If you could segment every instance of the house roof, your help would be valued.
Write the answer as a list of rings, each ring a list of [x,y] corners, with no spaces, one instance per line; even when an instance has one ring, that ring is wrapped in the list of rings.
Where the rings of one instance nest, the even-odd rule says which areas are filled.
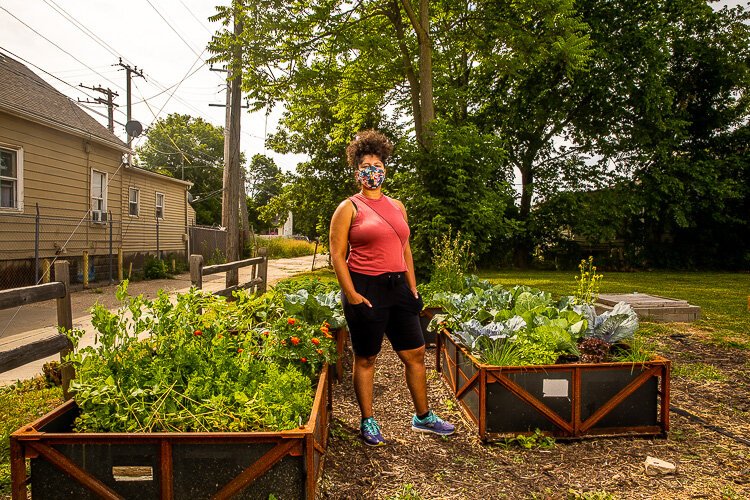
[[[70,99],[42,79],[22,63],[4,54],[0,54],[0,110],[22,118],[86,138],[124,152],[129,152],[127,145]]]

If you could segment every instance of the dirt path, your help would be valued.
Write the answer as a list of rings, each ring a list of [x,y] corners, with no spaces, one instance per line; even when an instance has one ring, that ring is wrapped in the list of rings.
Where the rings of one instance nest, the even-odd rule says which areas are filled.
[[[376,368],[375,415],[389,444],[379,448],[366,447],[358,438],[359,416],[351,383],[347,380],[334,388],[334,418],[319,497],[329,499],[502,499],[530,498],[543,499],[593,498],[644,499],[724,498],[729,499],[750,498],[750,448],[673,412],[671,416],[671,431],[668,439],[624,438],[599,438],[574,442],[559,442],[549,449],[525,449],[515,445],[481,444],[473,425],[464,419],[456,403],[434,370],[435,349],[427,350],[428,382],[431,404],[444,417],[458,424],[458,434],[447,438],[415,433],[410,430],[411,405],[400,362],[386,342]],[[698,381],[681,376],[672,378],[672,405],[689,411],[740,436],[750,439],[750,374],[750,356],[745,352],[709,347],[698,341],[697,334],[687,332],[685,338],[661,339],[661,352],[679,360],[708,358],[729,360],[719,368],[726,377],[723,381]],[[676,463],[679,471],[675,475],[655,477],[645,475],[643,463],[648,455]]]
[[[0,311],[0,349],[22,342],[27,343],[36,338],[47,336],[54,331],[57,321],[55,300]],[[88,335],[82,340],[83,346],[93,341],[93,331],[90,320],[90,308],[98,302],[109,309],[116,309],[119,304],[115,296],[116,285],[103,285],[93,284],[90,288],[85,290],[77,286],[71,296],[74,327],[84,329]],[[132,295],[142,294],[148,298],[154,298],[160,289],[172,294],[186,292],[191,286],[189,273],[183,273],[171,279],[147,280],[130,283],[128,291]],[[281,279],[312,270],[313,255],[295,258],[270,260],[268,270],[268,283],[273,284]],[[30,378],[40,373],[44,363],[59,358],[52,356],[17,369],[0,374],[0,385],[6,385],[20,379]],[[225,288],[224,273],[205,277],[203,289],[213,291]],[[327,256],[316,255],[315,268],[325,267],[327,263]],[[239,282],[250,281],[250,269],[240,269]]]

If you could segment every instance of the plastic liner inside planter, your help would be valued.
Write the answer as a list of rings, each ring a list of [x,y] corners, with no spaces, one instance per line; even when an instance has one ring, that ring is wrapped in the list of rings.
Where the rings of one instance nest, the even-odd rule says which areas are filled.
[[[659,357],[645,363],[620,363],[576,364],[503,367],[482,364],[452,338],[447,331],[438,333],[437,367],[446,384],[457,398],[463,411],[476,425],[481,439],[486,440],[512,435],[533,433],[536,429],[560,438],[574,438],[597,435],[652,435],[666,436],[669,429],[669,385],[670,361]]]
[[[68,401],[40,419],[16,431],[11,437],[12,494],[14,499],[27,498],[27,482],[30,486],[33,499],[90,499],[100,498],[179,499],[224,498],[267,499],[271,494],[280,499],[315,498],[315,486],[322,469],[331,415],[330,372],[326,365],[321,372],[311,415],[306,425],[294,430],[277,432],[145,433],[75,433],[70,430],[79,411],[74,401]],[[31,477],[26,480],[26,459],[31,461]]]

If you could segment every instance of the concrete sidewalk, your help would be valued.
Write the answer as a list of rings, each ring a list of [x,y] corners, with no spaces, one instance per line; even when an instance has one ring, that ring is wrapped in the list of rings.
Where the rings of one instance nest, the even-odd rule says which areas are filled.
[[[55,300],[48,301],[0,311],[0,350],[9,348],[20,343],[28,343],[37,338],[45,337],[56,330],[57,319]],[[98,287],[94,284],[90,289],[73,291],[71,295],[74,328],[80,328],[87,332],[81,340],[81,346],[92,345],[94,341],[94,330],[91,324],[90,308],[98,302],[111,310],[119,306],[115,293],[117,285],[110,285]],[[160,288],[172,295],[188,291],[191,285],[189,272],[171,279],[139,281],[130,283],[128,290],[131,295],[143,294],[147,298],[155,298]],[[270,260],[268,270],[268,283],[272,284],[282,279],[312,270],[313,255],[295,258]],[[42,367],[46,362],[59,359],[59,355],[55,355],[0,374],[0,385],[7,385],[19,380],[31,378],[42,372]],[[212,291],[225,289],[225,274],[205,276],[202,289]],[[328,263],[328,255],[317,255],[315,259],[315,269],[326,267]],[[240,269],[239,283],[250,281],[250,268]]]

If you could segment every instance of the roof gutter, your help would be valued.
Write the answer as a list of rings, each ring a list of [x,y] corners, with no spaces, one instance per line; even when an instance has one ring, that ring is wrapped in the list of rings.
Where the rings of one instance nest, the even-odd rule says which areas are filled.
[[[166,175],[161,174],[137,167],[131,165],[125,164],[125,168],[135,173],[141,174],[152,177],[158,178],[162,180],[170,181],[187,186],[188,188],[193,186],[192,182],[174,178]]]

